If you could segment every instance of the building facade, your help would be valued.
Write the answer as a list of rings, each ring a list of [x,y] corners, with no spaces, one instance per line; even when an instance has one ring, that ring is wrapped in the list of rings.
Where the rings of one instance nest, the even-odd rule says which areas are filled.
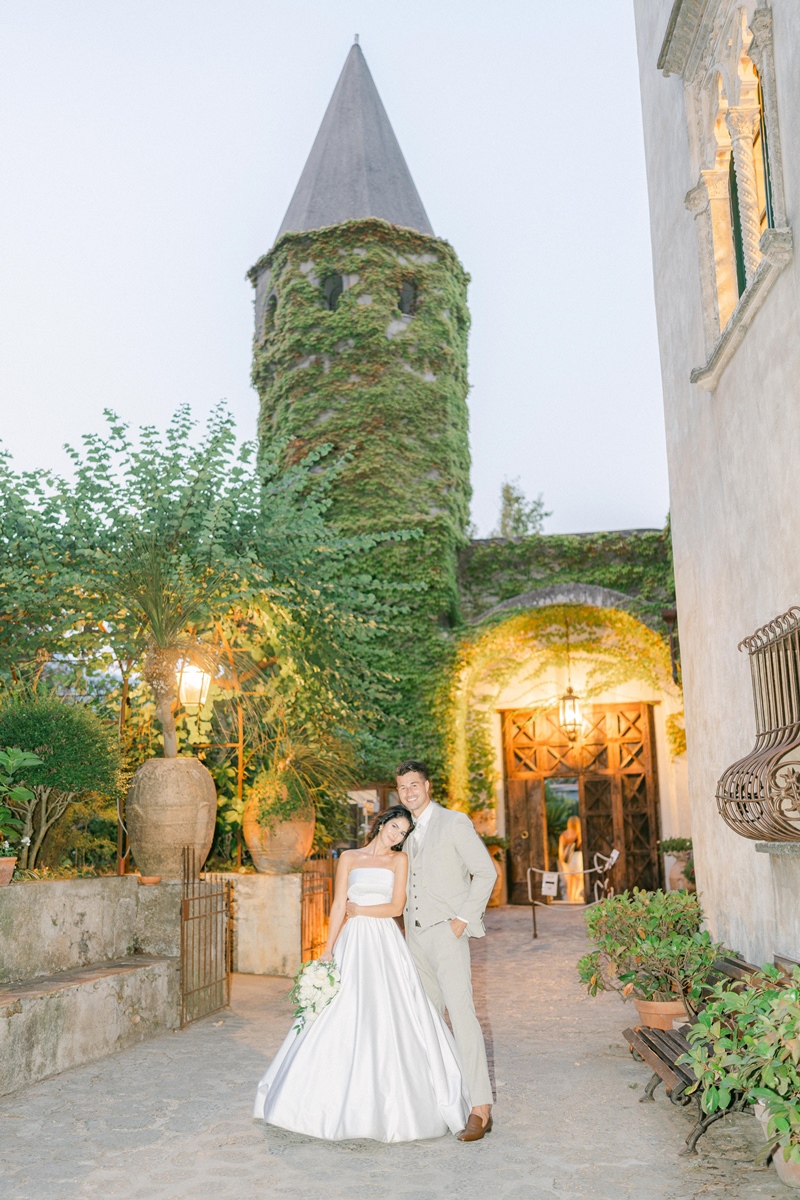
[[[794,470],[800,451],[800,270],[792,249],[800,175],[800,157],[794,148],[800,135],[800,9],[793,0],[635,0],[656,303],[667,435],[676,592],[684,680],[689,789],[697,878],[711,933],[755,962],[800,957],[800,848],[793,761],[798,711],[796,615],[785,615],[800,599],[800,571],[795,532],[800,505]]]
[[[277,441],[294,460],[325,444],[350,456],[333,489],[332,519],[348,534],[415,529],[415,540],[379,546],[369,555],[369,569],[379,577],[424,583],[424,591],[409,597],[409,616],[385,643],[395,684],[381,731],[371,744],[358,803],[386,802],[394,764],[403,756],[427,759],[441,795],[471,814],[483,831],[509,837],[513,898],[525,899],[527,869],[554,867],[546,799],[557,785],[582,820],[587,866],[593,854],[619,849],[618,886],[656,886],[664,876],[658,839],[688,833],[682,748],[669,734],[682,709],[660,613],[674,603],[668,531],[635,531],[579,537],[468,541],[470,459],[467,408],[467,277],[450,244],[435,236],[358,44],[353,45],[276,241],[250,273],[256,294],[253,379],[260,396],[259,438],[264,450]],[[572,684],[582,704],[580,729],[565,741],[557,717],[559,699]],[[532,754],[522,752],[523,743],[542,743]]]

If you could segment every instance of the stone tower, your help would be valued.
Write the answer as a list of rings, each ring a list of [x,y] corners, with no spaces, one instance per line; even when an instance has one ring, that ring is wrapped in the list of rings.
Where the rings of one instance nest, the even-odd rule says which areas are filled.
[[[425,583],[404,630],[394,637],[392,673],[399,678],[390,710],[394,732],[369,767],[386,778],[398,753],[428,754],[434,767],[441,759],[441,731],[436,732],[433,713],[449,659],[450,629],[459,622],[455,556],[465,537],[470,500],[467,395],[468,278],[450,245],[434,234],[358,43],[351,49],[273,247],[249,272],[256,291],[253,380],[260,397],[259,439],[263,447],[275,438],[288,439],[293,459],[323,442],[353,455],[334,487],[333,518],[346,533],[419,529],[419,540],[374,550],[368,567],[377,576]]]

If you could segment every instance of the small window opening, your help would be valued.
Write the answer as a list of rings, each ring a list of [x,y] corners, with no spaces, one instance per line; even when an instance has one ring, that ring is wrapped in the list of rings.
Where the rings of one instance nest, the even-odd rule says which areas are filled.
[[[746,274],[741,217],[740,212],[737,181],[733,154],[731,154],[729,164],[729,193],[730,209],[738,294],[740,298],[746,288]]]
[[[415,314],[417,308],[418,294],[418,289],[416,283],[409,281],[403,281],[401,288],[398,303],[398,308],[402,314],[411,316]]]
[[[343,280],[341,274],[333,274],[326,277],[323,281],[321,286],[325,306],[329,311],[334,311],[343,292]]]
[[[768,228],[774,228],[774,223],[770,172],[769,151],[765,120],[762,88],[760,78],[758,84],[759,122],[754,139],[753,146],[758,197],[760,228],[762,233]]]

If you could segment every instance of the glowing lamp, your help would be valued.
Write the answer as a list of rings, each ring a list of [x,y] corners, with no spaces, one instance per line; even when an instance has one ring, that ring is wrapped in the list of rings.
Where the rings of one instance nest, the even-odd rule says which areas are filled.
[[[206,702],[212,678],[211,674],[191,662],[183,662],[178,676],[178,693],[181,704],[187,708],[201,708]]]
[[[583,729],[583,716],[579,698],[574,692],[572,687],[568,686],[566,693],[561,698],[559,704],[559,724],[569,741],[575,741]]]

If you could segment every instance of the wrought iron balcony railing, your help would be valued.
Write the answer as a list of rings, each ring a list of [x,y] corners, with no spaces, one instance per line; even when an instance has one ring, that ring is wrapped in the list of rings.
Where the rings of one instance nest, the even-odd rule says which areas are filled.
[[[749,652],[756,722],[756,741],[754,749],[724,772],[717,786],[716,797],[720,815],[735,832],[750,839],[770,841],[800,841],[800,607],[795,606],[743,640],[738,647]]]

